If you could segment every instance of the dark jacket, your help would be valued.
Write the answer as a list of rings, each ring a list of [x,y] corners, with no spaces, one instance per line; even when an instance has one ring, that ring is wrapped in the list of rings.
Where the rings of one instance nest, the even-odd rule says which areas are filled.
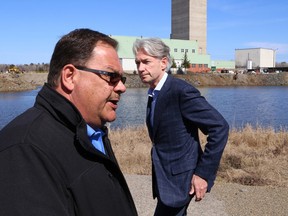
[[[4,128],[0,133],[0,215],[24,215],[51,216],[80,215],[84,216],[107,215],[137,215],[136,209],[128,187],[123,175],[120,170],[107,136],[104,139],[107,157],[94,148],[87,136],[86,123],[75,106],[51,88],[46,84],[39,93],[34,106],[16,118]]]
[[[229,129],[228,124],[221,114],[217,111],[201,96],[199,91],[185,81],[175,78],[169,75],[158,95],[154,112],[153,131],[147,122],[150,137],[153,143],[152,153],[153,169],[152,175],[153,179],[153,195],[159,199],[168,206],[173,207],[180,207],[185,205],[190,201],[189,193],[191,186],[192,175],[195,174],[205,179],[208,183],[208,192],[213,185],[222,154],[227,141]],[[201,148],[198,133],[199,128],[204,134],[208,135],[206,147],[204,153]]]

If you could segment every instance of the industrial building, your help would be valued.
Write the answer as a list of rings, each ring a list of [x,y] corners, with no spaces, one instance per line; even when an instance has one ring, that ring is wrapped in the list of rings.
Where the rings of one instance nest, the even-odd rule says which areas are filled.
[[[207,14],[207,0],[171,0],[172,7],[171,28],[172,31],[169,39],[162,39],[164,43],[170,47],[170,53],[178,68],[183,62],[185,53],[186,53],[187,59],[191,65],[188,71],[197,72],[206,72],[211,70],[211,62],[210,55],[206,54]],[[129,73],[137,71],[134,56],[132,50],[132,46],[135,40],[141,37],[115,36],[111,36],[119,42],[119,48],[118,52],[124,71]]]
[[[192,72],[206,72],[211,71],[211,68],[220,70],[224,68],[227,69],[235,69],[235,61],[223,61],[219,60],[215,61],[211,61],[211,58],[207,51],[207,0],[171,0],[172,7],[171,28],[171,32],[170,39],[162,39],[170,48],[170,54],[177,66],[177,68],[180,67],[184,59],[184,55],[186,54],[187,59],[190,63],[190,68],[187,69]],[[126,73],[135,73],[137,70],[135,63],[135,58],[132,51],[133,42],[138,38],[142,38],[142,36],[138,37],[120,36],[110,36],[119,42],[119,47],[118,52],[123,68]]]
[[[190,40],[168,39],[162,39],[163,42],[170,47],[170,52],[171,58],[175,61],[177,68],[180,67],[183,61],[185,53],[186,53],[188,59],[191,65],[188,71],[195,72],[206,72],[211,70],[211,62],[210,55],[198,54],[198,44],[196,40]],[[127,73],[133,73],[137,71],[134,55],[132,51],[132,47],[135,40],[144,37],[139,37],[117,36],[110,36],[115,39],[119,42],[118,54],[122,64],[123,69]]]
[[[276,53],[274,49],[260,48],[235,49],[235,61],[219,60],[211,60],[210,56],[207,52],[207,0],[171,0],[172,11],[171,24],[171,30],[170,39],[162,39],[170,48],[170,53],[178,68],[181,67],[185,54],[190,64],[188,71],[194,72],[221,71],[222,69],[229,70],[239,69],[252,70],[261,70],[267,68],[275,68],[276,58]],[[126,73],[135,73],[137,70],[133,53],[132,48],[134,41],[142,36],[137,37],[121,36],[111,36],[119,42],[119,48],[118,52],[123,68]]]
[[[235,49],[235,65],[237,69],[258,70],[262,70],[268,68],[275,67],[276,53],[276,51],[272,49],[262,48],[250,48],[246,49]]]
[[[171,32],[170,39],[194,40],[198,42],[198,54],[206,54],[207,44],[207,0],[172,0],[172,7]]]

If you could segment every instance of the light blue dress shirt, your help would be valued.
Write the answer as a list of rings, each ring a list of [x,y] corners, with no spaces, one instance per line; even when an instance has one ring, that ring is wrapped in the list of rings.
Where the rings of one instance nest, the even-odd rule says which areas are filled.
[[[94,147],[100,151],[105,154],[105,150],[104,145],[102,140],[102,136],[106,134],[100,129],[95,130],[87,124],[87,134],[90,140]]]

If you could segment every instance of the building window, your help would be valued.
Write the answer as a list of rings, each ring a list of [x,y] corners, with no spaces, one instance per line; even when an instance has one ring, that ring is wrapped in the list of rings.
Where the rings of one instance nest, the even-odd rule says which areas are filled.
[[[192,68],[196,68],[196,64],[192,64]]]
[[[177,52],[177,48],[174,48],[174,52]]]
[[[207,68],[208,68],[208,64],[204,64],[204,67]]]
[[[185,49],[186,54],[188,51],[188,49]]]
[[[192,49],[192,53],[195,53],[195,49]]]
[[[184,51],[184,49],[181,49],[182,54]]]
[[[202,68],[204,66],[201,64],[199,64],[199,68]]]

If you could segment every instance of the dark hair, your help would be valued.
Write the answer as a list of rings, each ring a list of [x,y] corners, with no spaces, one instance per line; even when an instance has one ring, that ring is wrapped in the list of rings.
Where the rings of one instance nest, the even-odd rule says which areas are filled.
[[[48,75],[48,83],[53,87],[57,86],[61,71],[64,66],[68,64],[79,65],[84,65],[88,61],[92,54],[93,50],[99,41],[106,43],[110,45],[117,50],[118,42],[107,35],[100,32],[87,29],[76,29],[63,36],[57,43],[54,49],[51,59],[50,63],[50,67]]]

